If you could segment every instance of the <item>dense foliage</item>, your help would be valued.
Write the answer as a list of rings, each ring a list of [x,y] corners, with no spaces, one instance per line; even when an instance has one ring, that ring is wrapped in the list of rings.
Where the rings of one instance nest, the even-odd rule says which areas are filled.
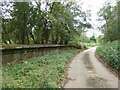
[[[112,6],[108,1],[103,8],[102,7],[98,14],[99,16],[99,20],[105,23],[100,27],[99,27],[101,31],[102,31],[104,35],[103,36],[99,36],[98,39],[99,43],[101,43],[101,45],[97,48],[97,52],[98,56],[104,59],[104,61],[105,61],[112,67],[120,72],[120,62],[119,58],[120,52],[119,53],[120,47],[119,49],[120,37],[119,39],[120,33],[120,22],[119,24],[120,16],[120,1],[118,1],[115,6]]]
[[[69,41],[73,41],[74,40],[73,38],[77,36],[79,36],[84,32],[84,28],[88,27],[88,29],[91,25],[87,23],[87,17],[89,17],[89,14],[86,13],[81,10],[80,6],[75,3],[71,2],[66,3],[64,2],[45,2],[39,1],[41,2],[37,2],[33,1],[35,2],[10,2],[2,3],[2,43],[7,44],[68,44]],[[80,19],[75,19],[78,18]]]
[[[5,66],[4,65],[2,69],[3,71],[3,75],[2,80],[3,78],[2,87],[5,88],[58,88],[64,82],[63,78],[65,77],[64,74],[65,68],[68,64],[69,61],[70,63],[71,58],[79,51],[75,49],[76,50],[69,50],[60,54],[52,55],[46,55],[41,57],[37,57],[32,59],[28,61],[23,61],[23,63],[10,66],[9,65]]]
[[[105,44],[98,47],[96,51],[97,51],[97,55],[99,55],[101,59],[102,58],[104,61],[105,59],[105,63],[106,62],[112,67],[120,72],[120,59],[119,61],[120,55],[120,49],[118,45],[119,45],[120,41],[112,41],[114,42],[109,42]]]

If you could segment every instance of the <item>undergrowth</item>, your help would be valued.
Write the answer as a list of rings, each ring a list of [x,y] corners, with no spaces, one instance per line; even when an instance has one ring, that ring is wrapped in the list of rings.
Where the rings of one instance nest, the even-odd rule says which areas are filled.
[[[115,42],[110,42],[106,44],[102,45],[99,46],[96,51],[98,56],[104,60],[106,62],[112,67],[118,71],[119,73],[120,71],[120,59],[119,61],[120,53],[120,49],[118,45],[119,45],[120,41],[113,41]]]
[[[64,76],[65,69],[68,64],[69,61],[70,63],[71,58],[79,51],[75,49],[76,50],[69,50],[60,54],[51,55],[47,55],[39,57],[32,58],[32,59],[28,61],[29,60],[24,61],[20,64],[11,65],[7,65],[2,67],[2,80],[3,78],[2,87],[5,88],[59,88],[60,85],[63,80]]]

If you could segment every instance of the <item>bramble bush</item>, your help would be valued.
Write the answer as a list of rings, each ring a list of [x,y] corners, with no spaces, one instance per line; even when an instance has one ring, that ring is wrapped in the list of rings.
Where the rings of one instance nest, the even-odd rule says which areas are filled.
[[[120,58],[119,60],[120,54],[120,49],[118,45],[119,45],[120,41],[112,41],[114,42],[109,42],[103,45],[100,45],[96,50],[97,54],[101,59],[102,57],[104,61],[108,63],[108,64],[119,72],[120,72]]]

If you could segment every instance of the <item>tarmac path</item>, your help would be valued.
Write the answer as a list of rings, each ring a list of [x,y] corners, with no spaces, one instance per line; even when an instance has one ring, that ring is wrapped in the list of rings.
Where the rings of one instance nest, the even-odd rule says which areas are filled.
[[[117,77],[112,73],[104,66],[102,64],[95,56],[95,53],[96,47],[95,47],[85,50],[77,55],[78,56],[75,56],[68,69],[68,76],[69,80],[68,81],[64,87],[65,88],[118,88],[118,77]]]

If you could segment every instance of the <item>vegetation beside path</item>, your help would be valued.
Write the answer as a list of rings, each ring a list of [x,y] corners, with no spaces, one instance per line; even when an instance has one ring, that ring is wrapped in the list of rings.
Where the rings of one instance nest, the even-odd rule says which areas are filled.
[[[31,60],[27,61],[23,61],[23,63],[19,64],[17,64],[10,66],[7,65],[2,67],[3,73],[2,72],[3,77],[3,81],[2,86],[4,88],[58,88],[62,86],[62,84],[64,84],[65,73],[65,69],[70,61],[71,61],[72,57],[79,51],[81,51],[78,49],[72,49],[74,50],[69,50],[60,54],[48,55],[44,55],[46,56],[32,58]]]
[[[117,22],[119,21],[118,18],[120,15],[120,8],[119,10],[120,5],[120,1],[116,2],[117,3],[113,6],[108,2],[107,1],[103,7],[102,7],[98,13],[99,19],[99,21],[103,22],[107,22],[105,23],[101,26],[99,26],[100,31],[104,34],[102,35],[97,38],[100,45],[99,46],[97,49],[97,55],[101,57],[99,58],[103,58],[104,61],[108,63],[109,66],[115,69],[119,72],[120,72],[120,59],[119,61],[120,54],[119,49],[120,49],[119,47],[120,39],[119,35],[120,37],[120,23]]]
[[[109,42],[103,45],[100,45],[97,49],[96,51],[98,56],[104,60],[109,66],[115,69],[119,72],[120,72],[120,63],[119,56],[120,54],[118,44],[119,46],[120,41],[112,41],[114,42]]]

